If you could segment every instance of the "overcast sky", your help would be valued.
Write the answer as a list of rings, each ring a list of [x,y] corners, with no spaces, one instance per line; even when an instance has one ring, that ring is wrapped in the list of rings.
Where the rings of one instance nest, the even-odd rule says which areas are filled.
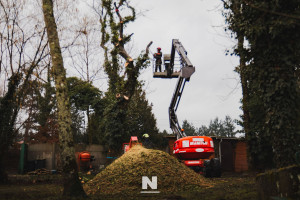
[[[234,42],[224,30],[225,24],[224,19],[221,12],[223,8],[220,0],[190,0],[186,1],[178,0],[132,0],[133,5],[139,10],[148,10],[125,30],[134,33],[134,46],[141,50],[145,48],[149,41],[154,41],[150,51],[155,52],[157,46],[161,47],[163,53],[170,53],[172,39],[179,39],[187,51],[190,60],[196,68],[196,72],[192,76],[190,82],[187,82],[183,94],[177,113],[180,124],[185,119],[192,123],[196,127],[203,125],[208,125],[210,121],[216,117],[224,119],[226,115],[230,115],[234,119],[238,119],[241,112],[240,108],[241,89],[238,75],[233,71],[238,62],[237,57],[225,56],[225,50],[233,48]],[[152,69],[150,68],[142,73],[140,79],[146,81],[146,90],[149,101],[153,103],[153,111],[156,117],[159,129],[171,132],[169,125],[168,108],[176,85],[177,79],[161,79],[152,77]]]
[[[137,13],[143,12],[139,14],[137,20],[127,26],[124,32],[128,34],[134,33],[133,37],[132,52],[129,54],[136,58],[140,51],[144,50],[149,42],[154,41],[150,51],[154,53],[157,47],[161,47],[163,53],[170,54],[172,39],[179,39],[187,51],[190,60],[197,70],[186,85],[177,112],[177,116],[181,126],[183,120],[187,120],[197,128],[203,125],[208,125],[210,121],[217,117],[223,120],[227,114],[233,119],[239,119],[239,115],[243,112],[240,109],[241,90],[238,74],[233,71],[238,64],[238,58],[233,56],[226,56],[225,51],[232,48],[235,44],[234,40],[230,38],[229,33],[224,33],[225,21],[222,15],[223,5],[220,0],[131,0],[131,4],[136,8]],[[139,80],[144,80],[146,84],[145,89],[148,99],[153,105],[153,111],[157,120],[158,128],[162,131],[167,130],[170,134],[168,110],[173,93],[178,79],[169,79],[153,78],[152,66],[142,72]],[[106,90],[107,86],[106,79],[103,79],[103,83],[97,84],[101,90]]]

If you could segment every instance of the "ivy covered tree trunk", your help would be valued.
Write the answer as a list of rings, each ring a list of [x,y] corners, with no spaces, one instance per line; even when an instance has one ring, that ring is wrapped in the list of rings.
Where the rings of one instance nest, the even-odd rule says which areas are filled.
[[[258,21],[253,19],[249,21],[254,34],[249,35],[248,39],[251,45],[251,56],[253,56],[253,70],[257,72],[257,86],[258,91],[261,95],[260,99],[263,105],[265,116],[264,120],[265,138],[271,141],[272,147],[274,154],[274,160],[277,168],[295,164],[295,154],[297,146],[297,140],[299,143],[299,116],[300,112],[299,105],[299,86],[297,83],[296,69],[299,67],[300,61],[299,57],[300,53],[300,28],[299,21],[291,17],[297,13],[296,9],[297,7],[299,12],[300,1],[268,1],[258,1],[253,5],[248,5],[250,14],[260,16]],[[284,17],[284,14],[291,15]],[[259,4],[260,9],[256,8]]]
[[[106,98],[108,105],[105,109],[101,127],[105,134],[108,144],[113,151],[120,152],[123,143],[129,140],[129,136],[136,133],[130,133],[126,124],[128,113],[129,103],[135,91],[138,84],[138,77],[142,69],[147,67],[148,53],[151,42],[146,46],[146,51],[142,52],[139,57],[135,59],[131,57],[124,47],[130,40],[133,34],[127,35],[122,32],[128,23],[132,22],[136,19],[135,10],[126,0],[122,0],[117,3],[110,0],[102,0],[101,5],[102,9],[98,11],[100,18],[102,36],[101,41],[101,46],[104,50],[104,59],[105,57],[104,67],[109,79],[109,87]],[[130,14],[124,17],[122,15],[123,11]],[[120,62],[120,58],[124,60],[125,65]]]
[[[50,48],[50,54],[51,54],[53,70],[55,82],[58,113],[59,135],[60,156],[61,158],[64,181],[64,187],[63,196],[68,197],[72,196],[81,197],[86,195],[79,180],[76,161],[72,131],[71,130],[71,118],[70,105],[67,88],[66,73],[63,64],[63,60],[60,47],[56,24],[53,12],[53,0],[43,0],[43,7],[44,19],[47,31]]]
[[[247,138],[250,146],[251,156],[255,157],[253,161],[264,166],[270,166],[273,160],[277,167],[282,167],[296,163],[295,154],[300,137],[299,135],[300,129],[299,85],[297,81],[299,80],[299,74],[297,74],[300,64],[300,35],[299,12],[300,4],[299,0],[293,0],[289,1],[277,0],[266,1],[258,0],[249,1],[235,0],[223,0],[225,9],[224,15],[228,24],[228,29],[234,33],[233,36],[240,41],[239,35],[242,31],[244,39],[248,42],[245,56],[247,65],[247,73],[248,79],[246,83],[248,88],[248,108],[250,120],[248,133]],[[237,10],[236,4],[240,5]]]
[[[248,162],[251,169],[255,170],[259,170],[268,168],[272,168],[273,164],[273,156],[271,144],[271,141],[265,138],[265,135],[263,130],[263,126],[259,126],[264,123],[258,123],[259,120],[263,120],[263,117],[258,117],[257,115],[253,114],[257,108],[263,108],[257,105],[261,103],[257,99],[257,94],[254,84],[250,84],[252,79],[257,77],[252,74],[252,78],[249,74],[251,71],[251,65],[247,65],[247,51],[244,47],[245,37],[245,30],[237,28],[236,30],[237,47],[235,50],[240,59],[238,70],[240,76],[240,80],[242,89],[242,103],[243,117],[242,115],[243,122],[243,126],[247,143]],[[239,1],[232,1],[232,11],[236,19],[240,20],[241,23],[243,18],[242,13],[242,3]],[[258,131],[260,136],[258,138],[257,136]],[[253,119],[250,118],[251,113]]]
[[[0,183],[4,183],[8,181],[7,175],[6,173],[4,160],[4,156],[7,152],[10,145],[11,145],[14,138],[14,129],[13,129],[15,122],[15,118],[14,114],[17,107],[16,99],[17,91],[20,81],[20,75],[18,74],[13,74],[10,78],[9,84],[8,87],[8,91],[4,97],[0,100]]]

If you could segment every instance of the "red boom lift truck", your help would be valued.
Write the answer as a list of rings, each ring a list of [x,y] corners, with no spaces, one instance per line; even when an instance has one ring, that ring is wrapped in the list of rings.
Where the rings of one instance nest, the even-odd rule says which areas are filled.
[[[166,69],[162,72],[154,72],[153,75],[154,78],[178,78],[176,86],[169,108],[169,119],[170,127],[175,135],[178,137],[174,144],[173,149],[173,154],[187,166],[193,169],[193,170],[202,174],[206,177],[221,177],[221,167],[219,158],[214,158],[214,144],[212,138],[205,136],[187,136],[180,126],[177,118],[176,111],[178,107],[182,94],[184,87],[186,82],[190,80],[191,75],[195,72],[195,68],[190,61],[187,56],[187,52],[181,43],[178,39],[172,39],[172,45],[171,54],[164,54],[162,67]],[[175,64],[175,55],[176,51],[179,56],[179,67],[180,68],[176,69]],[[153,68],[155,69],[155,65]]]

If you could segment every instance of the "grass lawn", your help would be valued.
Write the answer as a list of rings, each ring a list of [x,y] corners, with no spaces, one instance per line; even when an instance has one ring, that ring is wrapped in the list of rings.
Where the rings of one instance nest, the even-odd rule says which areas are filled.
[[[212,178],[211,180],[215,183],[214,187],[206,189],[200,188],[189,188],[185,191],[178,194],[150,194],[141,196],[137,190],[137,196],[127,197],[103,195],[99,196],[90,196],[90,199],[182,199],[225,200],[253,200],[257,199],[255,185],[255,175],[251,174],[247,175],[228,173],[227,175],[226,173],[220,178]],[[42,179],[28,178],[28,175],[23,178],[30,181],[20,181],[20,176],[17,183],[6,185],[0,185],[0,199],[18,199],[27,200],[36,199],[60,199],[62,192],[63,188],[59,181],[53,181],[53,178]],[[61,177],[57,176],[55,178],[59,179]],[[86,179],[85,176],[81,178]],[[88,177],[89,180],[92,177]]]
[[[254,200],[258,199],[256,191],[255,180],[255,175],[249,175],[235,174],[229,173],[231,174],[225,174],[220,178],[212,178],[211,180],[215,183],[215,187],[204,190],[192,191],[188,191],[182,194],[181,196],[187,199],[191,199],[212,200]]]

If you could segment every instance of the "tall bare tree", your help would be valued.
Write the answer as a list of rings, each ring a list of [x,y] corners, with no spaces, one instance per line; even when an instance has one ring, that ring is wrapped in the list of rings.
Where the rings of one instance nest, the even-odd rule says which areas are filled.
[[[55,82],[58,113],[59,135],[60,153],[64,177],[64,187],[63,196],[69,197],[70,196],[86,196],[86,195],[79,180],[75,156],[73,137],[71,131],[71,117],[69,97],[68,95],[66,77],[66,72],[64,67],[60,44],[58,35],[57,28],[53,11],[53,0],[43,0],[43,9],[44,17],[50,48],[50,52],[52,60],[52,65]]]

